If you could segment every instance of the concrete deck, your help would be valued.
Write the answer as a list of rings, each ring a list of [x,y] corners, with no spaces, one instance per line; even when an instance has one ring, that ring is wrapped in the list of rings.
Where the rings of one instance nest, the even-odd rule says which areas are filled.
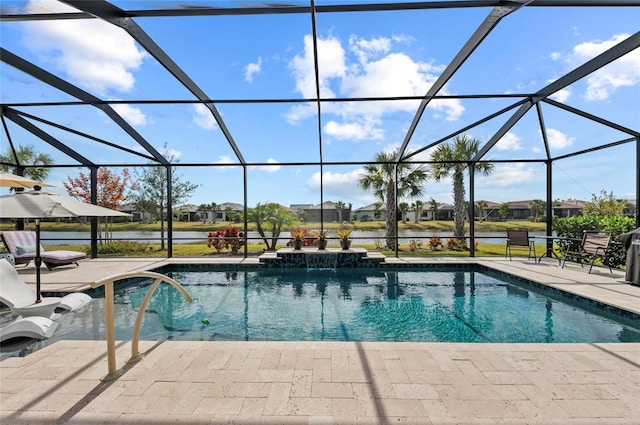
[[[125,364],[130,352],[130,342],[118,343],[118,365],[123,374],[113,381],[101,381],[107,370],[106,343],[98,341],[60,341],[26,356],[3,358],[0,362],[0,424],[176,424],[395,424],[640,424],[640,344],[490,344],[308,342],[143,342],[139,348],[147,355],[138,363]],[[391,258],[388,262],[475,262],[640,313],[640,288],[623,283],[623,272],[598,268],[591,274],[573,263],[561,270],[555,260],[545,259],[541,264],[526,260],[478,259]],[[124,272],[151,269],[170,262],[215,262],[210,259],[103,259],[82,261],[79,266],[42,271],[43,291],[79,290],[93,281]],[[33,267],[19,271],[26,282],[34,282]]]

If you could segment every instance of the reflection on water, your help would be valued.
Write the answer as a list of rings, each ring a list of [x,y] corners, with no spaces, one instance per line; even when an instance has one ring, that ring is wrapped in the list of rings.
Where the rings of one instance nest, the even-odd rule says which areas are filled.
[[[145,313],[141,334],[142,340],[198,340],[392,341],[459,342],[536,342],[540,343],[579,342],[640,342],[640,329],[611,316],[604,316],[546,296],[532,289],[511,283],[501,275],[458,269],[445,271],[354,269],[320,270],[271,270],[197,272],[177,271],[169,274],[186,288],[194,302],[190,304],[171,285],[161,285],[154,294]],[[33,346],[28,351],[60,339],[105,340],[103,299],[96,299],[83,311],[63,315],[59,320],[60,325],[53,338]],[[119,290],[116,295],[116,340],[130,340],[135,318],[148,286],[137,286]]]

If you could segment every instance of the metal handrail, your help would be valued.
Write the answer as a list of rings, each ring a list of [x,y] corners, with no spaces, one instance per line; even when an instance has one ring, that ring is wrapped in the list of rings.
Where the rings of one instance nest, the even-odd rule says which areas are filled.
[[[191,303],[192,299],[186,290],[177,282],[173,279],[165,275],[159,273],[143,271],[125,273],[104,278],[91,284],[91,288],[105,287],[105,317],[108,363],[108,372],[101,380],[112,380],[118,377],[122,372],[116,370],[115,338],[114,295],[114,285],[115,281],[131,278],[151,278],[155,280],[151,287],[148,291],[140,307],[137,315],[132,337],[132,353],[130,358],[127,363],[135,362],[141,359],[140,353],[138,352],[139,332],[146,307],[150,300],[154,292],[161,283],[165,282],[173,286]]]

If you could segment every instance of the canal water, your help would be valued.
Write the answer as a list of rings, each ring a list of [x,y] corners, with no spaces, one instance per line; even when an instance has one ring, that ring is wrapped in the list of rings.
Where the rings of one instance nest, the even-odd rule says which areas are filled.
[[[90,232],[52,232],[42,231],[41,236],[43,245],[88,245],[90,240]],[[144,243],[160,243],[160,231],[126,231],[112,233],[112,240],[126,240]],[[398,236],[402,238],[401,243],[407,243],[414,238],[418,242],[427,243],[430,237],[441,237],[446,244],[446,239],[452,236],[452,232],[427,231],[423,232],[409,231],[400,231]],[[351,234],[355,244],[369,244],[384,243],[385,230],[369,231],[362,231],[356,230]],[[206,242],[208,232],[198,231],[173,231],[174,244]],[[480,243],[491,244],[506,244],[506,232],[476,232],[476,238]],[[257,232],[249,232],[248,237],[255,243],[262,242]],[[281,242],[289,238],[289,231],[281,233]],[[546,232],[530,232],[530,236],[543,236]],[[332,236],[337,243],[337,237],[333,231],[329,235],[330,241]]]

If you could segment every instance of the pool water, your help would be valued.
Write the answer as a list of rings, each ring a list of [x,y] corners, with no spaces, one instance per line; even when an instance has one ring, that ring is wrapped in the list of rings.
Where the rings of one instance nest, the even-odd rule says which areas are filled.
[[[640,329],[628,319],[589,307],[581,308],[575,301],[550,298],[534,288],[495,272],[464,270],[435,271],[415,269],[382,270],[372,269],[307,270],[301,269],[272,270],[255,270],[237,271],[175,271],[166,273],[182,284],[194,300],[190,305],[174,287],[164,284],[158,288],[147,308],[140,338],[144,340],[250,340],[484,342],[509,343],[640,342]],[[67,339],[104,339],[102,313],[101,299],[84,312],[63,316],[58,333]],[[151,281],[116,291],[116,339],[129,341],[137,312]],[[92,316],[93,320],[85,320],[83,316]]]

